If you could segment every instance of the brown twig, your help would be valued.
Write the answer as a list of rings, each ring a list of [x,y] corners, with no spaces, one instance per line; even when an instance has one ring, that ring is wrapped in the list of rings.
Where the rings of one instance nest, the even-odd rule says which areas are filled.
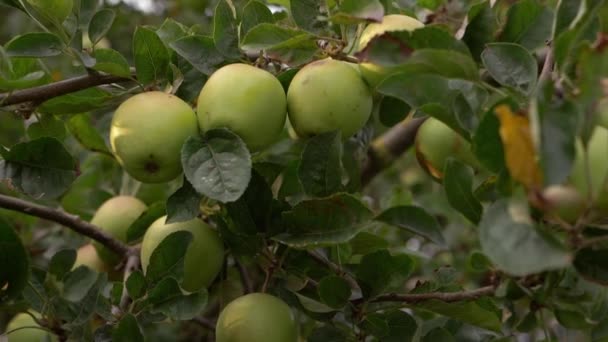
[[[84,235],[100,243],[106,247],[124,257],[134,254],[134,249],[109,235],[96,226],[85,221],[76,215],[72,215],[63,211],[47,207],[20,199],[5,195],[0,194],[0,208],[16,211],[29,215],[45,219],[62,225],[82,235]]]
[[[307,251],[308,255],[314,260],[318,263],[331,269],[335,273],[339,276],[343,278],[348,282],[352,289],[358,289],[360,288],[358,284],[354,278],[340,266],[332,262],[323,256],[314,251]]]
[[[126,285],[127,284],[127,280],[132,273],[140,267],[140,257],[139,253],[131,253],[127,259],[125,264],[123,282],[124,283],[123,287],[123,291],[121,297],[120,305],[120,309],[124,312],[127,307],[129,303],[129,296]]]
[[[367,153],[368,157],[362,168],[361,177],[361,183],[363,187],[370,182],[377,174],[391,164],[397,158],[414,145],[417,132],[420,126],[427,118],[418,118],[410,119],[408,118],[393,127],[385,133],[374,140],[371,145]]]
[[[192,320],[192,321],[209,330],[215,332],[215,323],[209,319],[204,317],[197,317],[193,319]]]
[[[547,46],[548,47],[544,62],[543,67],[539,76],[538,81],[537,83],[539,87],[542,86],[543,83],[551,78],[551,74],[553,70],[554,60],[554,56],[553,54],[552,43],[548,41]]]
[[[36,87],[14,91],[7,93],[0,93],[0,107],[30,102],[38,104],[50,99],[89,88],[101,85],[124,82],[133,81],[133,79],[102,73],[91,73]]]
[[[239,272],[240,276],[243,286],[245,294],[248,294],[253,292],[254,290],[254,286],[250,276],[247,269],[244,266],[237,258],[234,258],[235,264]]]
[[[428,300],[437,300],[445,302],[469,301],[477,299],[484,296],[489,296],[494,294],[496,289],[495,286],[486,286],[474,290],[455,292],[439,292],[431,293],[409,294],[399,294],[393,293],[381,295],[371,300],[370,302],[395,302],[416,303]]]

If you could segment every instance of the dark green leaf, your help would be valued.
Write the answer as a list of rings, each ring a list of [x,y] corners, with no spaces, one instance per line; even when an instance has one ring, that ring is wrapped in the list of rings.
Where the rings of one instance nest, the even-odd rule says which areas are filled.
[[[77,254],[75,250],[71,249],[63,249],[56,253],[51,259],[49,266],[49,273],[54,274],[59,280],[67,273],[71,270],[73,266],[76,259]]]
[[[559,1],[555,17],[555,20],[553,36],[554,38],[558,36],[571,25],[574,20],[578,14],[580,9],[582,0],[572,0],[568,1]]]
[[[500,41],[516,43],[521,45],[528,49],[532,50],[544,45],[551,35],[554,15],[552,11],[537,0],[522,0],[510,7],[507,16],[507,21],[503,29],[499,38]]]
[[[415,319],[406,312],[399,310],[391,310],[382,314],[382,319],[386,322],[389,329],[385,335],[381,337],[381,341],[386,342],[400,342],[413,341],[418,327]]]
[[[112,333],[112,342],[144,342],[145,340],[140,327],[136,318],[132,314],[128,313],[123,316],[118,324],[114,329]]]
[[[361,287],[364,297],[368,298],[372,298],[382,293],[387,289],[391,289],[402,284],[410,275],[414,268],[414,260],[405,254],[401,254],[393,256],[386,250],[378,250],[380,251],[365,255],[362,259],[358,267],[356,274],[358,282]]]
[[[505,165],[504,152],[502,141],[499,133],[500,123],[492,108],[492,109],[485,114],[481,120],[473,136],[472,143],[472,149],[477,159],[484,167],[493,172],[497,173],[504,169]]]
[[[312,331],[307,340],[309,342],[325,342],[329,341],[336,342],[347,342],[352,340],[346,331],[327,325],[315,329]]]
[[[199,195],[185,177],[182,186],[167,199],[166,207],[167,217],[166,223],[172,223],[188,221],[195,218],[200,212],[201,195]]]
[[[215,47],[214,43],[212,38],[204,36],[196,36],[188,36],[174,41],[169,44],[172,49],[179,55],[191,64],[197,70],[206,75],[211,75],[216,70],[218,65],[223,61],[223,57]]]
[[[384,126],[390,127],[397,124],[407,117],[411,109],[408,104],[399,99],[389,96],[384,96],[381,101],[378,115],[381,122]]]
[[[113,96],[108,91],[98,88],[91,88],[58,97],[44,102],[38,109],[41,113],[60,114],[76,114],[85,112],[106,107],[112,103]]]
[[[257,25],[263,23],[270,23],[274,22],[274,17],[273,19],[272,13],[266,4],[257,0],[252,0],[247,3],[243,9],[241,21],[241,35],[245,35],[250,30]]]
[[[339,191],[342,186],[342,167],[341,163],[342,157],[342,143],[339,131],[334,131],[315,136],[308,140],[304,149],[300,163],[298,167],[298,177],[306,193],[313,196],[324,197]]]
[[[63,44],[59,38],[54,34],[42,32],[37,32],[35,33],[29,33],[15,37],[5,45],[6,54],[10,57],[34,57],[38,58],[43,57],[50,57],[62,54]]]
[[[4,218],[0,215],[0,245],[2,252],[0,255],[0,298],[12,299],[17,297],[23,291],[27,284],[29,276],[29,257],[18,235]]]
[[[150,262],[145,272],[146,278],[151,285],[163,279],[170,276],[174,276],[180,280],[183,276],[183,269],[185,253],[189,245],[193,238],[192,233],[185,231],[178,231],[168,235],[158,246],[153,252],[150,258]]]
[[[107,33],[111,27],[113,23],[115,18],[115,14],[113,10],[109,9],[103,9],[95,13],[91,20],[89,24],[89,28],[88,32],[92,45],[97,44]]]
[[[58,140],[46,137],[15,145],[9,152],[0,147],[0,154],[4,160],[0,160],[0,179],[9,179],[11,184],[27,195],[38,198],[55,198],[64,193],[76,178],[76,161]]]
[[[81,265],[67,274],[64,280],[63,293],[63,298],[71,302],[76,303],[82,301],[87,295],[89,291],[95,287],[99,277],[99,273],[96,272],[83,265]]]
[[[541,272],[547,270],[563,268],[570,264],[571,256],[565,249],[545,237],[534,227],[533,222],[529,216],[527,207],[520,203],[511,203],[506,200],[498,200],[485,213],[479,225],[480,244],[485,255],[502,270],[510,274],[520,276]]]
[[[292,16],[297,26],[305,30],[313,32],[317,31],[320,27],[322,25],[319,19],[320,14],[320,8],[325,4],[320,0],[290,0],[290,7]]]
[[[40,117],[38,121],[31,124],[28,128],[28,134],[29,138],[33,140],[44,137],[54,138],[62,142],[67,136],[66,125],[62,120],[58,119],[53,115],[48,114]]]
[[[318,199],[299,202],[292,210],[283,213],[283,221],[287,229],[287,233],[279,235],[275,239],[294,248],[303,248],[342,243],[347,242],[360,231],[370,224],[372,213],[361,201],[351,195],[340,193],[324,199]]]
[[[208,297],[207,291],[203,288],[201,291],[189,294],[183,294],[175,279],[171,278],[165,278],[155,288],[151,290],[148,299],[153,305],[152,312],[159,312],[174,320],[190,320],[200,315],[207,305]]]
[[[493,43],[487,45],[481,56],[483,63],[487,70],[494,79],[502,85],[512,87],[520,91],[525,94],[531,93],[536,85],[538,68],[536,61],[534,58],[526,49],[519,45],[510,43]]]
[[[467,301],[450,303],[434,299],[414,304],[408,306],[413,308],[426,310],[455,319],[456,320],[460,321],[492,331],[499,332],[502,325],[499,314],[493,310],[489,310],[483,303],[484,299],[479,299],[476,301]]]
[[[92,124],[89,115],[85,114],[78,114],[71,117],[67,122],[67,126],[70,132],[83,147],[91,151],[102,153],[111,157],[113,156],[107,147],[103,138]]]
[[[204,137],[191,137],[185,143],[182,149],[182,163],[185,175],[188,180],[198,192],[210,198],[224,203],[236,201],[245,191],[251,177],[252,164],[250,155],[245,144],[238,136],[226,129],[216,129],[206,132]]]
[[[477,224],[481,218],[483,208],[478,199],[475,198],[472,192],[473,182],[473,170],[463,163],[455,159],[451,158],[446,162],[444,173],[444,177],[443,182],[448,201],[452,207],[460,212],[472,222]]]
[[[146,280],[142,272],[138,270],[136,270],[129,276],[125,284],[127,291],[129,295],[132,299],[136,300],[140,298],[145,294],[147,285]]]
[[[155,81],[164,79],[168,70],[169,62],[169,54],[165,46],[156,33],[150,29],[139,27],[135,31],[133,38],[133,56],[137,74],[137,79],[142,84],[147,85]]]
[[[160,201],[150,205],[145,212],[140,215],[129,227],[127,231],[127,242],[131,243],[142,238],[149,226],[155,221],[166,214],[165,202]]]
[[[236,201],[225,204],[229,216],[234,224],[233,231],[250,235],[254,235],[261,232],[269,232],[272,230],[271,223],[271,217],[273,206],[273,194],[271,188],[262,176],[255,171],[253,171],[251,179],[244,194]]]
[[[494,41],[494,35],[498,27],[498,21],[490,3],[491,2],[484,1],[471,6],[468,13],[468,24],[464,35],[462,39],[467,45],[476,61],[480,61],[480,56],[487,43]]]
[[[403,229],[424,237],[438,244],[443,245],[445,241],[441,233],[441,229],[437,220],[423,209],[415,206],[401,206],[391,208],[383,212],[376,217],[375,220]]]
[[[438,327],[431,330],[422,338],[421,342],[457,342],[450,332],[444,328]]]
[[[377,0],[369,0],[365,1],[355,0],[345,0],[340,3],[338,11],[331,17],[331,21],[338,24],[354,24],[368,21],[381,22],[384,15],[384,8],[381,2]]]
[[[268,23],[262,23],[252,28],[244,37],[241,44],[241,49],[256,52],[269,49],[293,38],[300,36],[307,36],[312,40],[313,36],[303,31],[274,24]]]
[[[156,32],[160,39],[168,46],[173,42],[188,35],[188,27],[178,22],[172,18],[166,18],[162,25]]]
[[[234,59],[239,57],[240,53],[238,47],[238,23],[235,17],[235,12],[230,2],[230,5],[227,0],[220,0],[217,5],[215,10],[213,26],[213,40],[218,51],[227,58],[231,58]]]
[[[324,303],[333,308],[338,309],[344,307],[347,303],[351,295],[351,289],[349,283],[341,277],[335,276],[327,276],[320,281],[318,288],[319,297]]]
[[[576,269],[584,278],[603,285],[608,285],[608,249],[598,249],[586,248],[577,252],[573,263]]]

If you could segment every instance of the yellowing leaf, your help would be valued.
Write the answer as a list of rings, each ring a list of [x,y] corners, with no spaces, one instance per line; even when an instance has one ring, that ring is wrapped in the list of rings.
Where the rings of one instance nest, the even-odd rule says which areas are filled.
[[[542,174],[536,156],[534,145],[532,139],[529,120],[527,117],[514,113],[508,105],[503,104],[497,106],[494,110],[500,121],[500,129],[499,131],[504,148],[506,165],[512,178],[521,183],[528,189],[540,187],[542,182]]]

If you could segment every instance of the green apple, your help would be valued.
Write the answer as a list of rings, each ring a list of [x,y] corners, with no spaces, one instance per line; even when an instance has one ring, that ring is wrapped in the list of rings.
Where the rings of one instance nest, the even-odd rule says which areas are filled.
[[[95,248],[92,244],[87,244],[77,249],[77,256],[74,264],[73,269],[83,265],[91,269],[100,273],[103,272],[107,272],[109,268],[103,260],[99,256]]]
[[[294,342],[298,341],[298,335],[296,323],[292,312],[288,305],[278,298],[264,293],[253,293],[238,298],[227,305],[221,313],[218,319],[216,327],[216,342]]]
[[[182,285],[182,289],[192,292],[208,287],[216,277],[222,268],[224,259],[224,249],[222,241],[216,231],[207,224],[198,218],[188,221],[169,224],[165,223],[167,217],[165,216],[158,219],[149,227],[144,236],[141,248],[141,262],[144,273],[146,273],[152,253],[165,238],[172,233],[179,231],[190,231],[193,235],[193,239],[186,252],[184,262],[184,277]]]
[[[436,179],[442,179],[444,166],[448,158],[452,157],[475,168],[479,168],[479,164],[471,151],[469,143],[460,135],[442,122],[434,118],[428,118],[420,127],[417,133],[415,142],[416,150],[416,156],[423,169]]]
[[[358,43],[358,51],[360,52],[365,49],[371,40],[375,37],[383,34],[387,32],[406,31],[413,31],[419,28],[424,27],[423,23],[411,17],[403,15],[394,14],[385,16],[381,23],[372,23],[368,25],[362,33]],[[378,84],[389,75],[399,70],[399,66],[391,67],[385,67],[370,63],[361,63],[360,68],[363,79],[373,88],[377,87]]]
[[[372,94],[356,69],[343,62],[328,58],[310,63],[296,73],[288,89],[287,97],[289,121],[298,135],[302,137],[308,137],[340,129],[343,138],[348,138],[357,132],[366,124],[372,112],[373,103]]]
[[[570,179],[575,188],[586,198],[591,199],[596,209],[603,213],[608,213],[608,186],[606,180],[608,173],[608,160],[606,152],[608,149],[608,129],[600,126],[596,126],[590,138],[587,148],[587,158],[585,158],[585,150],[581,141],[577,142],[576,151],[576,156],[571,174]],[[587,169],[589,173],[589,178],[587,178]]]
[[[546,204],[545,213],[556,216],[569,223],[575,223],[585,210],[586,206],[586,199],[580,194],[576,188],[566,185],[552,185],[543,190],[542,197]]]
[[[198,98],[198,119],[201,129],[205,131],[217,128],[227,128],[241,137],[251,151],[257,151],[267,147],[278,139],[284,127],[287,114],[285,92],[280,82],[269,72],[249,65],[237,63],[225,66],[216,71],[207,81],[202,89]]]
[[[38,324],[29,314],[23,313],[19,313],[10,321],[6,329],[7,333],[16,329],[23,328],[19,330],[12,332],[8,335],[8,342],[28,342],[57,341],[57,337],[49,332],[40,328]],[[34,316],[39,317],[37,313]],[[30,328],[25,328],[26,327],[32,327]]]
[[[114,114],[110,132],[110,138],[111,146],[115,156],[126,171],[134,178],[145,183],[163,183],[174,179],[182,173],[181,158],[181,148],[187,138],[198,134],[198,127],[195,113],[189,105],[176,96],[161,92],[155,91],[142,93],[131,97],[120,105]]]
[[[110,199],[103,203],[92,218],[91,223],[97,226],[113,237],[121,241],[126,242],[127,238],[127,231],[130,226],[142,213],[146,211],[147,206],[137,198],[128,196],[118,196]],[[100,258],[109,265],[115,265],[120,261],[120,257],[106,247],[97,242],[92,242]]]
[[[27,0],[27,2],[37,10],[47,17],[53,18],[57,20],[61,23],[69,16],[72,11],[73,5],[73,0]]]

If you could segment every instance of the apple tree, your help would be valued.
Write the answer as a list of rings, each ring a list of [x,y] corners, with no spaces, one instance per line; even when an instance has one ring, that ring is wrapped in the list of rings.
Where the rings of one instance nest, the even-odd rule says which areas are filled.
[[[216,341],[220,342],[379,341],[608,341],[608,0],[219,0],[113,1],[89,0],[0,0],[0,185],[0,341]]]

